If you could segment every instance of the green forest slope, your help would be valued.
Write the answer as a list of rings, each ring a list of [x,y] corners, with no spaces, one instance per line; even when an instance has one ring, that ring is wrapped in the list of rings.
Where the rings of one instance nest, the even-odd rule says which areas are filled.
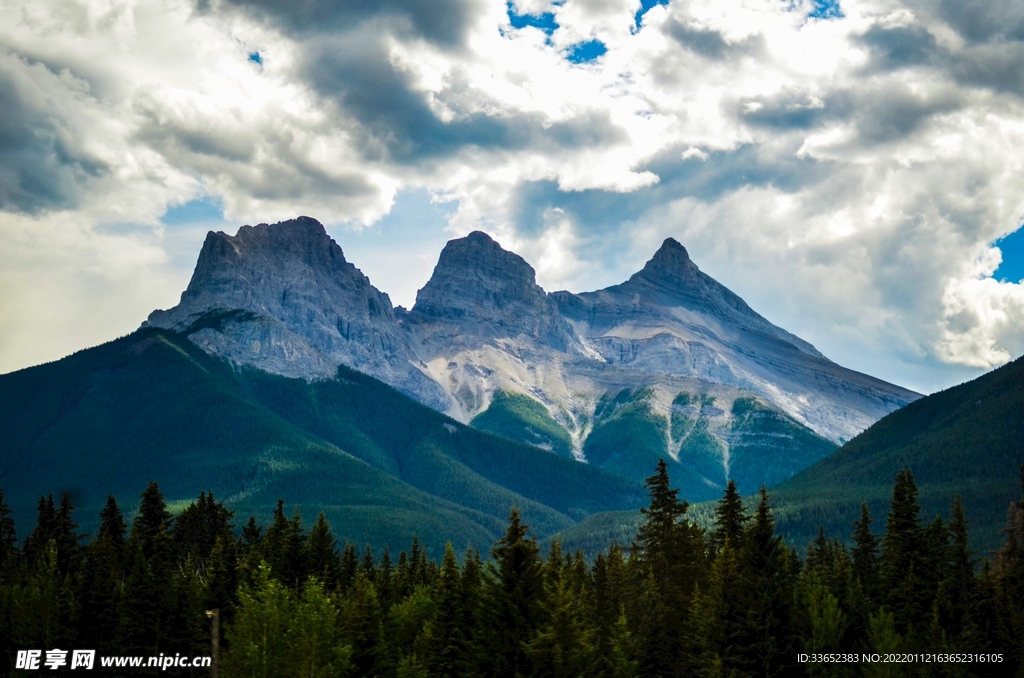
[[[893,480],[900,469],[909,467],[920,490],[923,517],[946,516],[955,495],[959,493],[966,508],[974,547],[984,552],[1004,542],[998,533],[1006,523],[1007,510],[1019,492],[1019,468],[1024,459],[1024,357],[974,380],[918,400],[886,416],[831,455],[776,487],[773,492],[779,528],[789,539],[801,544],[812,538],[822,523],[827,533],[848,534],[859,515],[860,502],[866,501],[876,521],[885,518]]]
[[[280,496],[310,518],[323,509],[340,538],[358,542],[406,544],[415,533],[432,549],[443,549],[444,542],[489,544],[500,534],[511,504],[519,507],[541,537],[566,527],[592,513],[638,506],[644,502],[643,488],[637,483],[546,452],[461,425],[363,374],[342,368],[337,380],[311,383],[233,367],[209,356],[175,333],[147,329],[56,362],[0,376],[0,484],[20,526],[31,524],[40,494],[69,488],[83,529],[90,529],[109,492],[130,508],[139,486],[156,479],[171,504],[194,497],[200,489],[211,490],[241,515],[269,516]]]

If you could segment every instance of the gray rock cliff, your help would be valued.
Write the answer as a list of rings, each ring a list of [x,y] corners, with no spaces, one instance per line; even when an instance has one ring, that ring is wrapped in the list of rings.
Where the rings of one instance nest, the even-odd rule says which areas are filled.
[[[366,276],[346,260],[342,251],[316,219],[302,217],[272,225],[242,226],[235,236],[213,231],[206,238],[191,280],[177,307],[152,312],[145,324],[186,333],[198,346],[232,361],[292,377],[333,378],[339,364],[355,367],[388,383],[438,409],[448,409],[447,396],[423,370],[398,325],[390,298],[372,285]]]

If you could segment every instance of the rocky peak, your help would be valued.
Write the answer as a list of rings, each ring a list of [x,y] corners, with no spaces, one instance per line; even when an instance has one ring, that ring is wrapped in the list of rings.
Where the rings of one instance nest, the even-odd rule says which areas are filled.
[[[579,351],[579,340],[564,318],[560,315],[556,304],[537,283],[534,269],[520,256],[504,249],[487,234],[477,231],[446,244],[430,279],[418,293],[414,307],[404,319],[412,326],[432,325],[441,334],[463,343],[485,343],[495,338],[525,336],[560,351],[575,352]]]
[[[671,237],[665,240],[657,252],[645,265],[643,269],[632,276],[629,282],[641,282],[654,287],[665,288],[670,291],[680,291],[686,289],[699,289],[702,285],[702,275],[698,267],[690,259],[684,246]]]
[[[453,313],[483,314],[501,310],[515,304],[525,304],[529,306],[543,305],[546,294],[536,283],[535,271],[522,257],[504,249],[486,233],[476,231],[463,238],[450,240],[441,252],[438,262],[429,281],[418,293],[413,311],[424,316],[447,315]]]
[[[191,280],[178,305],[168,311],[155,310],[145,324],[181,332],[210,353],[286,376],[317,378],[333,376],[339,363],[356,367],[444,411],[448,402],[440,387],[417,367],[418,361],[401,332],[389,297],[373,286],[367,277],[345,258],[341,249],[316,219],[301,217],[271,225],[242,226],[234,236],[220,232],[208,234]]]
[[[357,285],[369,285],[368,280],[351,264],[346,261],[340,246],[331,239],[320,222],[310,217],[299,218],[274,224],[243,225],[234,237],[223,232],[209,232],[201,250],[195,271],[182,300],[198,296],[221,295],[230,291],[237,294],[243,288],[262,285],[271,271],[287,272],[289,276],[343,278]],[[278,281],[286,286],[291,282],[283,278]]]

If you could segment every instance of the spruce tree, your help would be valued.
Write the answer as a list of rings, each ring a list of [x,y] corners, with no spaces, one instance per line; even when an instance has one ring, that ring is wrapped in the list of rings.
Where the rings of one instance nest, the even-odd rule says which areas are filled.
[[[528,526],[522,523],[518,510],[512,509],[505,534],[491,550],[493,560],[487,564],[485,591],[486,601],[483,610],[488,616],[484,628],[485,660],[488,665],[484,673],[495,678],[514,678],[530,673],[532,664],[525,650],[526,644],[533,639],[544,620],[543,608],[544,598],[544,569],[536,541],[527,537]]]
[[[862,589],[868,600],[877,603],[878,593],[878,559],[880,539],[872,533],[870,527],[872,520],[866,503],[861,503],[861,520],[853,522],[855,529],[853,535],[854,548],[852,554],[854,568],[860,580]]]
[[[743,548],[739,557],[741,586],[747,608],[746,619],[741,632],[741,665],[743,669],[756,675],[768,677],[785,675],[793,669],[795,660],[794,633],[792,626],[795,576],[793,558],[780,537],[775,532],[775,523],[767,492],[762,485],[759,502],[750,526],[746,531]]]
[[[879,562],[879,571],[883,602],[892,614],[897,634],[903,637],[913,634],[913,630],[930,618],[931,607],[922,572],[922,554],[925,546],[919,514],[918,491],[910,471],[903,469],[897,475]]]
[[[464,625],[465,617],[460,573],[451,544],[447,542],[446,547],[434,596],[437,608],[428,661],[429,674],[441,678],[461,678],[467,671],[466,635]]]
[[[940,622],[956,647],[962,647],[962,639],[974,626],[973,614],[976,602],[976,580],[974,574],[975,566],[977,562],[969,548],[967,518],[960,498],[957,494],[951,509],[951,519],[948,524],[947,529],[951,542],[947,558],[946,572],[938,593]]]
[[[171,625],[178,613],[178,599],[173,580],[174,550],[170,529],[172,518],[156,483],[152,481],[142,495],[138,514],[134,520],[126,548],[125,580],[123,602],[124,613],[120,620],[119,635],[126,654],[153,655],[171,651]]]
[[[728,539],[736,549],[741,544],[744,531],[748,518],[745,514],[742,499],[736,487],[734,480],[730,479],[728,483],[723,496],[716,506],[715,511],[715,519],[716,527],[711,533],[711,541],[713,549],[718,550]]]
[[[355,547],[352,543],[346,542],[342,555],[339,576],[338,586],[342,591],[346,590],[354,579],[359,568],[359,561]]]
[[[585,674],[592,664],[591,634],[585,626],[580,601],[573,593],[564,577],[558,576],[548,580],[543,608],[545,620],[531,640],[525,644],[524,649],[533,666],[533,671],[529,674],[541,678],[576,678]]]
[[[174,539],[178,553],[185,558],[190,557],[199,562],[206,562],[218,538],[234,535],[234,527],[232,523],[234,512],[229,510],[221,503],[216,500],[212,492],[201,491],[197,500],[192,502],[175,518],[173,532]]]
[[[305,560],[310,574],[319,578],[328,589],[333,588],[337,580],[340,564],[340,560],[337,550],[337,543],[324,514],[321,510],[309,532],[306,542]]]
[[[23,548],[24,561],[30,566],[46,553],[50,540],[56,541],[57,525],[57,516],[52,494],[41,496],[37,504],[37,521],[36,525],[26,538]]]
[[[644,517],[632,550],[638,562],[642,591],[639,610],[637,641],[640,655],[639,674],[644,677],[679,676],[688,673],[692,667],[692,652],[687,651],[694,635],[689,613],[695,588],[705,574],[706,560],[703,530],[684,518],[689,504],[678,499],[678,490],[671,488],[665,461],[660,459],[655,474],[644,481],[651,501],[649,507],[640,509]]]
[[[82,616],[86,621],[82,626],[82,640],[101,652],[109,652],[115,648],[114,640],[117,634],[120,620],[120,609],[123,590],[126,524],[114,497],[110,494],[100,515],[100,525],[96,538],[86,547],[81,592]]]

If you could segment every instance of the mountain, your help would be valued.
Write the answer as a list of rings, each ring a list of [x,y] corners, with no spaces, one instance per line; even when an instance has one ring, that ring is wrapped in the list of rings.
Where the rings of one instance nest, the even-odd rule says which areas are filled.
[[[1006,526],[1008,506],[1020,496],[1020,471],[1024,458],[1024,356],[974,380],[922,398],[886,416],[832,454],[769,490],[779,530],[791,545],[809,544],[823,525],[826,534],[847,538],[852,534],[854,520],[860,520],[860,503],[867,502],[873,519],[875,533],[883,531],[896,475],[903,468],[911,469],[919,490],[922,519],[927,523],[939,514],[948,519],[954,497],[960,494],[968,518],[972,547],[983,557],[1006,542],[1001,530]],[[643,516],[637,510],[596,514],[556,535],[568,551],[578,548],[593,552],[612,539],[628,544]],[[706,527],[713,523],[713,501],[692,506],[689,514]],[[747,497],[748,506],[752,507],[757,497]]]
[[[235,236],[210,231],[200,253],[194,274],[178,305],[169,311],[155,310],[142,326],[169,329],[183,334],[209,353],[283,376],[316,379],[332,378],[339,364],[349,366],[380,379],[438,410],[447,410],[447,395],[425,374],[398,325],[389,297],[372,286],[367,277],[345,259],[341,248],[329,238],[320,223],[306,216],[276,225],[242,226]]]
[[[867,502],[878,527],[884,523],[896,473],[902,468],[911,469],[919,490],[923,518],[927,521],[939,514],[946,516],[955,495],[960,494],[970,522],[972,542],[984,555],[1004,542],[999,532],[1005,525],[1009,504],[1020,496],[1020,467],[1024,461],[1024,356],[974,380],[922,398],[880,420],[834,453],[783,483],[774,490],[779,526],[796,543],[804,543],[822,523],[829,532],[849,534],[853,520],[859,519],[860,502]]]
[[[181,334],[146,327],[128,336],[55,362],[1,376],[0,383],[0,485],[23,534],[31,528],[39,495],[68,489],[78,509],[75,517],[85,530],[93,529],[108,492],[130,509],[147,482],[156,479],[172,507],[184,505],[202,490],[210,490],[236,512],[239,525],[251,513],[266,522],[279,497],[301,509],[308,522],[323,509],[339,538],[361,543],[406,545],[415,533],[438,554],[446,542],[486,546],[501,536],[510,505],[518,506],[539,536],[549,535],[595,512],[641,506],[646,498],[639,483],[462,425],[363,374],[340,366],[333,379],[310,381],[276,375],[211,356]]]
[[[176,308],[154,312],[144,326],[175,330],[212,355],[283,376],[322,380],[341,364],[374,376],[454,419],[642,481],[659,457],[667,457],[692,499],[714,498],[730,476],[745,490],[781,481],[818,460],[882,416],[917,397],[915,393],[834,364],[806,342],[767,321],[732,292],[699,270],[681,244],[669,238],[642,270],[621,284],[592,293],[546,292],[537,284],[533,267],[480,231],[449,242],[411,310],[398,309],[351,264],[317,221],[304,217],[285,222],[242,227],[236,236],[210,233],[191,281]]]

